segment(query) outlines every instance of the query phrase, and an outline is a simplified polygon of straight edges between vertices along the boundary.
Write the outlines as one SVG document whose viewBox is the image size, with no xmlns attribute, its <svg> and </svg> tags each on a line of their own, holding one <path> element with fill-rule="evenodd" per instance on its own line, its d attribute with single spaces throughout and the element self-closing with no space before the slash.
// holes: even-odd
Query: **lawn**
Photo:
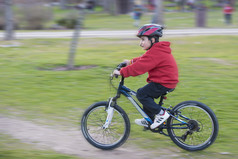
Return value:
<svg viewBox="0 0 238 159">
<path fill-rule="evenodd" d="M 85 15 L 84 22 L 84 29 L 89 30 L 120 30 L 133 29 L 137 29 L 138 27 L 133 26 L 133 20 L 131 16 L 131 14 L 129 14 L 114 16 L 105 13 L 99 12 L 95 14 L 86 13 Z M 196 13 L 194 12 L 184 12 L 170 11 L 166 11 L 168 12 L 164 12 L 164 17 L 165 25 L 167 29 L 181 29 L 192 28 L 196 27 Z M 237 28 L 238 24 L 238 22 L 236 18 L 238 14 L 236 10 L 232 15 L 233 17 L 233 21 L 232 25 L 226 25 L 224 22 L 224 17 L 222 11 L 223 10 L 217 9 L 215 10 L 211 9 L 207 11 L 205 15 L 206 19 L 206 28 Z M 153 13 L 148 12 L 143 14 L 140 23 L 140 25 L 151 23 L 151 18 L 152 20 Z M 61 16 L 63 16 L 62 14 L 61 12 Z"/>
<path fill-rule="evenodd" d="M 83 29 L 88 30 L 124 30 L 139 29 L 133 25 L 134 20 L 132 18 L 131 13 L 115 16 L 111 15 L 100 10 L 97 10 L 93 13 L 86 12 L 84 19 Z M 183 12 L 176 11 L 176 8 L 166 8 L 166 10 L 164 13 L 164 20 L 166 28 L 171 29 L 181 29 L 192 28 L 196 27 L 196 13 L 191 11 Z M 224 16 L 221 8 L 213 8 L 209 7 L 205 14 L 206 20 L 206 28 L 237 28 L 238 24 L 236 17 L 238 16 L 238 12 L 236 11 L 233 13 L 232 18 L 233 23 L 230 25 L 226 25 L 224 22 Z M 43 25 L 45 26 L 45 29 L 48 29 L 55 25 L 58 20 L 63 18 L 72 19 L 77 19 L 79 12 L 75 10 L 62 10 L 56 7 L 51 10 L 53 15 L 51 20 Z M 151 21 L 153 14 L 152 12 L 145 12 L 141 18 L 140 25 L 151 23 Z M 21 13 L 15 12 L 17 18 Z M 18 20 L 20 24 L 20 22 L 22 21 Z"/>
<path fill-rule="evenodd" d="M 141 55 L 144 51 L 139 48 L 137 39 L 94 39 L 84 38 L 79 41 L 75 62 L 77 66 L 82 65 L 96 65 L 97 67 L 84 70 L 62 71 L 55 71 L 54 68 L 65 65 L 67 61 L 70 43 L 69 39 L 45 39 L 15 40 L 21 46 L 8 48 L 0 47 L 0 70 L 1 74 L 0 83 L 0 105 L 1 113 L 10 116 L 15 116 L 43 124 L 64 125 L 76 127 L 83 111 L 90 105 L 95 102 L 105 100 L 114 95 L 115 91 L 110 87 L 108 79 L 113 68 L 124 59 L 129 59 L 133 57 Z M 120 98 L 119 105 L 128 113 L 132 125 L 131 134 L 127 144 L 138 145 L 146 149 L 153 148 L 167 148 L 172 150 L 176 149 L 176 153 L 180 156 L 195 158 L 200 158 L 205 156 L 211 158 L 234 158 L 238 156 L 236 148 L 238 140 L 237 134 L 238 126 L 238 109 L 237 98 L 238 88 L 237 84 L 238 74 L 238 63 L 237 46 L 238 36 L 199 36 L 197 37 L 189 37 L 165 38 L 161 40 L 171 40 L 171 46 L 179 67 L 180 82 L 175 91 L 169 94 L 165 105 L 175 105 L 186 100 L 197 100 L 203 102 L 213 109 L 219 121 L 220 130 L 216 142 L 209 148 L 201 152 L 189 153 L 176 147 L 169 138 L 156 134 L 141 131 L 141 127 L 134 124 L 134 119 L 140 117 L 134 108 L 128 103 L 124 97 Z M 22 152 L 15 146 L 10 146 L 6 143 L 11 142 L 17 145 L 21 144 L 24 148 L 23 151 L 38 151 L 29 146 L 13 140 L 9 137 L 0 136 L 1 140 L 1 154 L 8 154 L 8 152 L 16 154 Z M 138 77 L 131 77 L 126 80 L 126 85 L 135 90 L 145 84 L 146 74 Z M 4 158 L 11 158 L 11 155 L 5 155 Z M 7 45 L 10 42 L 0 42 Z M 45 153 L 41 151 L 37 153 Z"/>
</svg>

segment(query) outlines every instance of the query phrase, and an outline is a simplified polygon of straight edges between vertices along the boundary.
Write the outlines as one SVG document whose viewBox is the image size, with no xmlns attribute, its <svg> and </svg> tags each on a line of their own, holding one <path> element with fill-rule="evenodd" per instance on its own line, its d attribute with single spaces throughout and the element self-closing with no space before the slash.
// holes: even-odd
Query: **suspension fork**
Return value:
<svg viewBox="0 0 238 159">
<path fill-rule="evenodd" d="M 105 122 L 103 126 L 103 129 L 107 129 L 111 123 L 113 117 L 114 111 L 114 107 L 113 107 L 116 103 L 116 99 L 115 98 L 117 97 L 111 97 L 113 98 L 109 98 L 108 104 L 105 111 L 107 111 L 107 117 Z"/>
<path fill-rule="evenodd" d="M 120 98 L 121 93 L 120 89 L 121 90 L 124 83 L 124 77 L 122 77 L 122 80 L 121 80 L 118 88 L 117 95 L 114 97 L 109 98 L 108 103 L 107 107 L 106 105 L 106 110 L 104 111 L 107 111 L 107 118 L 104 125 L 103 124 L 103 129 L 107 129 L 111 123 L 113 116 L 114 111 L 114 107 L 116 104 L 117 99 Z"/>
</svg>

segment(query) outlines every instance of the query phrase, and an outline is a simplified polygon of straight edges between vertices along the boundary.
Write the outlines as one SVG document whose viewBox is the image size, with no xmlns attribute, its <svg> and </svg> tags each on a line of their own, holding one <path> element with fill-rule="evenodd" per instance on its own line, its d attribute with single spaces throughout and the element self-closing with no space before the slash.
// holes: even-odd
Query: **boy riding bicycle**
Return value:
<svg viewBox="0 0 238 159">
<path fill-rule="evenodd" d="M 147 72 L 149 75 L 147 79 L 148 84 L 141 88 L 137 90 L 137 96 L 138 100 L 142 103 L 144 112 L 155 122 L 150 126 L 151 130 L 156 128 L 169 118 L 169 114 L 165 110 L 161 109 L 161 106 L 156 103 L 154 99 L 159 97 L 164 94 L 173 90 L 176 86 L 178 82 L 178 70 L 176 62 L 171 52 L 170 46 L 170 42 L 165 41 L 159 42 L 159 38 L 164 34 L 162 33 L 163 27 L 159 25 L 155 24 L 147 24 L 140 28 L 137 35 L 141 40 L 139 45 L 145 50 L 147 50 L 142 56 L 134 58 L 130 60 L 125 60 L 127 66 L 123 68 L 119 71 L 116 70 L 112 73 L 115 75 L 122 75 L 123 77 L 136 76 L 141 75 Z M 136 119 L 135 123 L 142 126 L 148 127 L 148 122 L 144 119 Z"/>
</svg>

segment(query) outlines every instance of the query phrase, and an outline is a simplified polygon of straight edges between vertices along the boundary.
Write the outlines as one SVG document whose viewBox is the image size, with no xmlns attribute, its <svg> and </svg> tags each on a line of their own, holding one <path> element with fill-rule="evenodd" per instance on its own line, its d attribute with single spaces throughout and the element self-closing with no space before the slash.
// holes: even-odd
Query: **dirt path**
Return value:
<svg viewBox="0 0 238 159">
<path fill-rule="evenodd" d="M 34 144 L 37 146 L 51 149 L 58 152 L 66 154 L 79 156 L 80 158 L 87 159 L 93 158 L 102 159 L 121 159 L 125 158 L 136 159 L 161 159 L 166 157 L 167 159 L 171 158 L 175 158 L 180 157 L 173 152 L 173 153 L 166 149 L 162 150 L 158 154 L 158 151 L 154 152 L 143 151 L 143 150 L 129 146 L 126 144 L 119 148 L 115 150 L 109 151 L 105 151 L 97 149 L 90 145 L 86 141 L 83 137 L 80 131 L 76 128 L 68 130 L 62 130 L 56 129 L 52 127 L 44 125 L 39 125 L 32 122 L 19 119 L 12 117 L 7 117 L 0 114 L 0 133 L 11 135 L 13 138 L 20 139 L 22 142 Z"/>
</svg>

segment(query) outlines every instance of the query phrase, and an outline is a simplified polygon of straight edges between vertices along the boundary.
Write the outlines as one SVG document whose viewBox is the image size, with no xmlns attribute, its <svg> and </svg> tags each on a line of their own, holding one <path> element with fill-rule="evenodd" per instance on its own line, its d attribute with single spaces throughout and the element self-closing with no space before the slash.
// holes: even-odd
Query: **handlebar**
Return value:
<svg viewBox="0 0 238 159">
<path fill-rule="evenodd" d="M 123 62 L 119 64 L 116 68 L 116 70 L 120 71 L 121 69 L 122 68 L 128 65 L 127 64 L 126 62 Z M 115 75 L 116 78 L 118 78 L 118 75 Z M 113 78 L 113 74 L 111 77 Z"/>
<path fill-rule="evenodd" d="M 125 62 L 123 62 L 119 64 L 115 69 L 119 71 L 122 70 L 120 69 L 124 67 L 127 66 L 127 63 Z M 118 77 L 118 75 L 115 75 L 111 74 L 110 79 L 110 83 L 113 88 L 117 89 L 113 84 L 112 82 L 114 75 L 117 79 Z M 121 80 L 120 85 L 123 85 L 124 83 L 124 78 L 125 77 L 121 76 Z"/>
<path fill-rule="evenodd" d="M 128 64 L 125 62 L 123 62 L 119 64 L 116 69 L 117 69 L 119 72 L 121 68 L 126 66 Z"/>
</svg>

